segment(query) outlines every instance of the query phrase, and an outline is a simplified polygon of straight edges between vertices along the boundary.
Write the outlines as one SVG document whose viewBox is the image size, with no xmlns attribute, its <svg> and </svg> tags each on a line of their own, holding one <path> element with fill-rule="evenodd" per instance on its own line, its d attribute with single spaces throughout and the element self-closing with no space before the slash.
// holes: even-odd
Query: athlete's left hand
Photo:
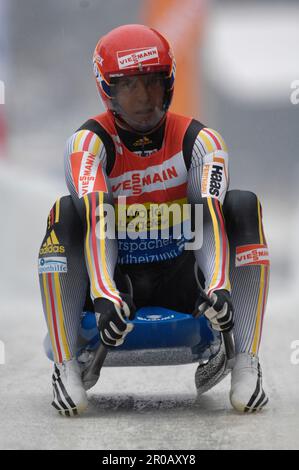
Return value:
<svg viewBox="0 0 299 470">
<path fill-rule="evenodd" d="M 213 329 L 222 332 L 229 331 L 233 328 L 234 324 L 234 311 L 230 294 L 227 290 L 221 289 L 220 290 L 216 290 L 210 295 L 209 302 L 202 297 L 198 300 L 195 311 L 193 312 L 193 316 L 197 318 L 198 317 L 203 314 L 208 318 L 210 322 Z"/>
</svg>

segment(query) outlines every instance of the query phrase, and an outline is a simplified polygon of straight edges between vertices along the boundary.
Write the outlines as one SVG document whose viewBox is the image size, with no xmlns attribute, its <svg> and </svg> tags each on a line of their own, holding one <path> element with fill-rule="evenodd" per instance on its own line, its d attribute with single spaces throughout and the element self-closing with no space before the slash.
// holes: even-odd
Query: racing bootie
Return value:
<svg viewBox="0 0 299 470">
<path fill-rule="evenodd" d="M 66 416 L 74 416 L 80 414 L 85 411 L 88 405 L 87 395 L 82 382 L 80 366 L 75 358 L 68 361 L 64 361 L 62 364 L 55 363 L 54 368 L 54 372 L 52 376 L 53 394 L 54 396 L 52 406 L 59 411 L 60 414 Z"/>
<path fill-rule="evenodd" d="M 240 412 L 254 412 L 263 408 L 268 403 L 268 398 L 263 389 L 262 384 L 262 376 L 261 365 L 260 367 L 258 356 L 250 353 L 240 353 L 236 355 L 236 359 L 234 367 L 232 371 L 231 380 L 230 400 L 233 407 Z"/>
</svg>

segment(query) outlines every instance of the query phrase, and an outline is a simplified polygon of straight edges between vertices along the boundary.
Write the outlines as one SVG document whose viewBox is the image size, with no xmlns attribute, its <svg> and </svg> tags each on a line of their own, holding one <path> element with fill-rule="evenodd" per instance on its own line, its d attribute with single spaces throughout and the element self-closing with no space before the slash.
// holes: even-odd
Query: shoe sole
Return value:
<svg viewBox="0 0 299 470">
<path fill-rule="evenodd" d="M 87 409 L 88 405 L 89 404 L 83 405 L 79 406 L 81 407 L 76 407 L 72 408 L 64 409 L 59 408 L 55 402 L 54 400 L 52 403 L 52 405 L 58 412 L 61 416 L 70 417 L 72 417 L 77 416 L 81 414 Z"/>
</svg>

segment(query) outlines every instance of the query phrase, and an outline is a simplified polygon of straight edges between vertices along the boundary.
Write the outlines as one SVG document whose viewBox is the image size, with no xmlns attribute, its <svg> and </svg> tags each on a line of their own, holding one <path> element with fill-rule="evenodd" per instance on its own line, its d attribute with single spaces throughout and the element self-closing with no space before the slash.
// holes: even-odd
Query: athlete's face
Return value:
<svg viewBox="0 0 299 470">
<path fill-rule="evenodd" d="M 127 124 L 137 130 L 142 131 L 148 131 L 157 125 L 163 116 L 163 104 L 164 90 L 163 77 L 157 73 L 150 73 L 152 74 L 130 76 L 119 78 L 114 86 L 114 95 L 117 105 L 117 111 L 122 117 Z"/>
</svg>

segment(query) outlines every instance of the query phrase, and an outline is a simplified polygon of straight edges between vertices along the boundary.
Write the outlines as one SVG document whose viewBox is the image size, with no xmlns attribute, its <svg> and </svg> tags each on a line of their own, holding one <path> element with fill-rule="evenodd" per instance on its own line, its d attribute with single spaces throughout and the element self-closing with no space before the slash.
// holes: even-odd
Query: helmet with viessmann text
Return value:
<svg viewBox="0 0 299 470">
<path fill-rule="evenodd" d="M 129 116 L 125 113 L 118 101 L 115 92 L 118 83 L 122 80 L 130 81 L 130 87 L 136 86 L 134 80 L 137 81 L 139 76 L 150 76 L 142 79 L 146 85 L 151 83 L 159 77 L 163 86 L 163 100 L 160 111 L 157 113 L 156 120 L 161 120 L 169 108 L 173 94 L 175 74 L 175 59 L 171 48 L 167 40 L 160 33 L 153 29 L 143 25 L 134 24 L 117 27 L 100 39 L 95 49 L 93 57 L 94 72 L 96 80 L 97 87 L 104 105 L 108 111 L 137 130 L 147 130 L 145 129 L 138 129 L 138 123 L 134 122 L 130 122 Z"/>
</svg>

